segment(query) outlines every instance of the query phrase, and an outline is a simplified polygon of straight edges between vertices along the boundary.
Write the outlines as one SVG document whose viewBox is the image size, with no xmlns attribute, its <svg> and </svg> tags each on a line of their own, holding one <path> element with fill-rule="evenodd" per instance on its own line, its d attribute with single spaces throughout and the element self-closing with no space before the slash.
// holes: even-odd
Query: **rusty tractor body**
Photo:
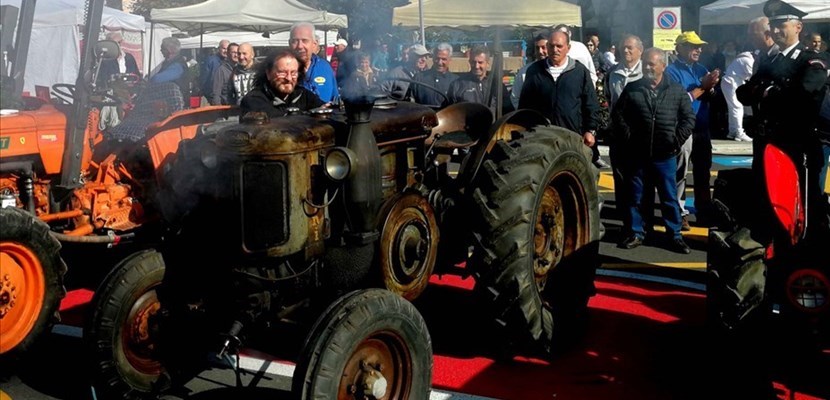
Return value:
<svg viewBox="0 0 830 400">
<path fill-rule="evenodd" d="M 134 262 L 130 269 L 163 270 L 154 281 L 126 283 L 118 274 L 108 279 L 114 297 L 102 296 L 96 300 L 96 316 L 84 336 L 89 338 L 96 365 L 103 366 L 95 387 L 114 389 L 113 396 L 157 394 L 158 389 L 181 383 L 193 369 L 181 354 L 234 353 L 242 343 L 256 345 L 266 331 L 286 322 L 306 322 L 339 295 L 367 287 L 383 288 L 411 301 L 422 295 L 434 273 L 473 276 L 486 318 L 490 319 L 501 346 L 520 351 L 548 353 L 579 332 L 593 288 L 600 232 L 597 172 L 579 134 L 551 126 L 537 112 L 517 111 L 494 123 L 491 111 L 480 104 L 462 103 L 437 111 L 420 105 L 364 95 L 345 102 L 345 109 L 317 109 L 268 120 L 264 115 L 247 115 L 243 121 L 182 142 L 169 167 L 164 169 L 154 204 L 165 224 L 165 241 L 149 256 L 153 262 Z M 319 338 L 320 328 L 312 328 L 294 378 L 294 390 L 302 399 L 322 392 L 314 372 L 324 363 L 337 376 L 327 394 L 341 398 L 371 398 L 354 379 L 371 375 L 412 388 L 422 386 L 411 372 L 422 369 L 426 359 L 407 349 L 412 358 L 395 368 L 365 368 L 372 359 L 394 360 L 402 345 L 388 342 L 369 351 L 359 346 L 323 362 L 308 345 Z M 371 322 L 343 334 L 350 343 L 365 343 L 389 327 Z M 386 398 L 407 398 L 408 389 Z M 151 332 L 154 340 L 129 332 Z M 118 312 L 107 305 L 125 303 Z"/>
</svg>

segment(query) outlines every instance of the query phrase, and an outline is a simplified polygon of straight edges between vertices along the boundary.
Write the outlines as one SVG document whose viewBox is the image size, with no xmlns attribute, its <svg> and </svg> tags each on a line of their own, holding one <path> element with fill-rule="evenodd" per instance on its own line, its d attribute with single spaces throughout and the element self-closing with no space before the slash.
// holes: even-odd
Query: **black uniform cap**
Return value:
<svg viewBox="0 0 830 400">
<path fill-rule="evenodd" d="M 764 15 L 769 18 L 770 22 L 792 20 L 800 20 L 808 14 L 785 2 L 780 0 L 768 0 L 764 6 Z"/>
</svg>

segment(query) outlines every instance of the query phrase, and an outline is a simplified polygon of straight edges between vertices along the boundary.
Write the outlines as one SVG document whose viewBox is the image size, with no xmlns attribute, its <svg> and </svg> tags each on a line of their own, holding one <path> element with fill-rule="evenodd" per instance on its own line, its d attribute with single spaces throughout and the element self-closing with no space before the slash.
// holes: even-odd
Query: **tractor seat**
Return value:
<svg viewBox="0 0 830 400">
<path fill-rule="evenodd" d="M 110 139 L 123 141 L 136 142 L 144 138 L 147 128 L 155 122 L 163 120 L 175 112 L 184 109 L 184 101 L 180 89 L 175 83 L 167 82 L 168 83 L 153 84 L 146 87 L 136 99 L 134 107 L 126 116 L 122 122 L 108 131 L 106 136 Z"/>
<path fill-rule="evenodd" d="M 471 147 L 477 143 L 478 139 L 473 137 L 464 131 L 457 131 L 433 136 L 432 147 L 438 151 L 443 150 L 451 150 L 461 148 L 467 148 Z"/>
<path fill-rule="evenodd" d="M 433 128 L 431 134 L 425 141 L 426 146 L 433 146 L 437 150 L 450 150 L 460 148 L 467 148 L 475 145 L 481 136 L 486 134 L 493 121 L 493 115 L 489 108 L 481 104 L 476 103 L 462 102 L 447 107 L 436 113 L 438 125 Z"/>
</svg>

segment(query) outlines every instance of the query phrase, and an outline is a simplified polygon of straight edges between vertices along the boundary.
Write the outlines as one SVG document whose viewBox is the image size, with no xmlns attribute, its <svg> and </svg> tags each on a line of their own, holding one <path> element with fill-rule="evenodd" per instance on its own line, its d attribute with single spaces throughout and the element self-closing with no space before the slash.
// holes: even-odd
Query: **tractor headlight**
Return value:
<svg viewBox="0 0 830 400">
<path fill-rule="evenodd" d="M 328 151 L 324 157 L 323 163 L 326 176 L 333 181 L 338 182 L 348 178 L 351 174 L 356 158 L 356 157 L 353 151 L 344 147 L 335 147 Z"/>
<path fill-rule="evenodd" d="M 818 270 L 812 269 L 802 269 L 794 272 L 789 278 L 787 282 L 787 293 L 789 301 L 795 306 L 805 312 L 821 312 L 830 308 L 830 282 L 825 274 Z"/>
</svg>

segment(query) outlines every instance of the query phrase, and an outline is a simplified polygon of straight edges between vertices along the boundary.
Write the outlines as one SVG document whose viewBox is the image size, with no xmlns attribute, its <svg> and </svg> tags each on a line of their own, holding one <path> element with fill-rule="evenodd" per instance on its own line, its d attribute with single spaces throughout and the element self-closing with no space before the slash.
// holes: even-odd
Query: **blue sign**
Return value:
<svg viewBox="0 0 830 400">
<path fill-rule="evenodd" d="M 740 166 L 751 166 L 753 158 L 751 157 L 716 156 L 711 159 L 715 163 L 724 166 L 731 166 L 735 167 Z"/>
<path fill-rule="evenodd" d="M 666 10 L 660 13 L 657 18 L 657 22 L 660 29 L 673 29 L 677 26 L 678 18 L 674 12 Z"/>
</svg>

